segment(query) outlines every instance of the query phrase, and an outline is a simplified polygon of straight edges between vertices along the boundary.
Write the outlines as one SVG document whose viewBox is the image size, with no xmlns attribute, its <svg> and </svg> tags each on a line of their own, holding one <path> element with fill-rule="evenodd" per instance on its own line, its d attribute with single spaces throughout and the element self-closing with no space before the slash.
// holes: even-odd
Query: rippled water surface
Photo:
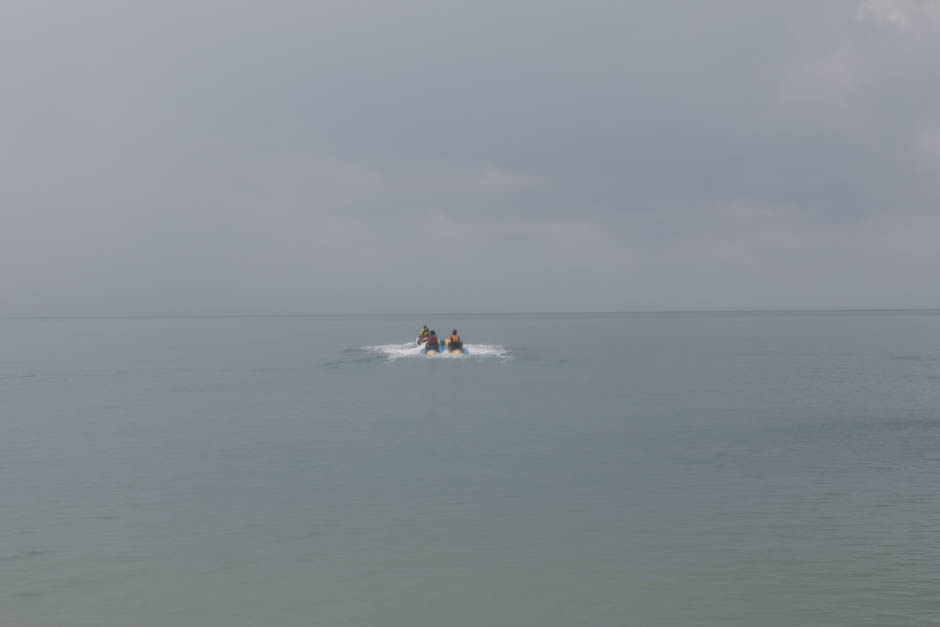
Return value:
<svg viewBox="0 0 940 627">
<path fill-rule="evenodd" d="M 931 312 L 861 314 L 465 316 L 387 317 L 0 320 L 0 624 L 24 626 L 136 626 L 381 625 L 385 626 L 934 625 L 940 620 L 940 317 Z M 470 354 L 425 358 L 411 342 L 425 322 L 445 332 L 458 327 Z"/>
</svg>

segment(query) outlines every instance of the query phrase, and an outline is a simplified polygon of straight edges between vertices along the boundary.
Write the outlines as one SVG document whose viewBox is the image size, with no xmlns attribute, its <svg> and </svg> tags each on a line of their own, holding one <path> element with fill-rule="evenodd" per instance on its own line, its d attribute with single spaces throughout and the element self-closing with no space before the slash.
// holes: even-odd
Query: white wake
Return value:
<svg viewBox="0 0 940 627">
<path fill-rule="evenodd" d="M 506 348 L 500 345 L 478 344 L 465 343 L 467 354 L 463 355 L 450 353 L 445 349 L 440 354 L 429 356 L 420 352 L 422 347 L 412 342 L 400 344 L 391 344 L 371 346 L 362 346 L 363 350 L 384 356 L 391 361 L 404 358 L 440 359 L 498 358 L 506 359 L 511 355 Z"/>
</svg>

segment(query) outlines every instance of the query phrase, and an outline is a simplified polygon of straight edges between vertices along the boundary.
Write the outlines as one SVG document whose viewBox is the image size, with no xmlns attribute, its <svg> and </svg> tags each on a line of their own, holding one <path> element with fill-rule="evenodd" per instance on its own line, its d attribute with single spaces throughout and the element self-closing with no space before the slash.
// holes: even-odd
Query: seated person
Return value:
<svg viewBox="0 0 940 627">
<path fill-rule="evenodd" d="M 428 335 L 429 335 L 430 331 L 425 324 L 419 332 L 417 339 L 417 343 L 420 344 L 426 341 Z"/>
<path fill-rule="evenodd" d="M 438 339 L 436 335 L 436 331 L 431 330 L 427 337 L 426 346 L 427 350 L 438 350 L 440 344 Z"/>
<path fill-rule="evenodd" d="M 463 349 L 463 344 L 461 339 L 456 329 L 454 329 L 451 336 L 447 341 L 447 346 L 450 351 L 461 350 Z"/>
</svg>

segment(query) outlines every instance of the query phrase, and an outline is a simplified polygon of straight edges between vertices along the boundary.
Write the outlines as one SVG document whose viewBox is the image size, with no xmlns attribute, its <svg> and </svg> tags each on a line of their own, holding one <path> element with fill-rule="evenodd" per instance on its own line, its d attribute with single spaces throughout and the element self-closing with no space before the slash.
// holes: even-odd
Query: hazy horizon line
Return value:
<svg viewBox="0 0 940 627">
<path fill-rule="evenodd" d="M 96 320 L 217 319 L 281 318 L 286 319 L 321 318 L 391 318 L 452 316 L 459 317 L 524 317 L 528 316 L 559 317 L 574 316 L 585 317 L 704 316 L 830 315 L 940 315 L 940 308 L 828 308 L 760 309 L 669 309 L 647 310 L 573 311 L 467 312 L 386 312 L 374 313 L 354 312 L 332 313 L 247 313 L 243 312 L 162 314 L 156 313 L 134 314 L 22 314 L 0 315 L 0 321 L 51 320 Z"/>
</svg>

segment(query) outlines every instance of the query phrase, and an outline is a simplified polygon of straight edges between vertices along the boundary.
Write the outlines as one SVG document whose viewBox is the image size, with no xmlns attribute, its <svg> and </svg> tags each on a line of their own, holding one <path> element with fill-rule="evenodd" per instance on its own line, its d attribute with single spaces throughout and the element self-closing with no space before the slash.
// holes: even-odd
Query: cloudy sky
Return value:
<svg viewBox="0 0 940 627">
<path fill-rule="evenodd" d="M 940 307 L 940 0 L 686 1 L 432 0 L 159 0 L 4 0 L 0 5 L 0 315 L 403 312 Z"/>
</svg>

